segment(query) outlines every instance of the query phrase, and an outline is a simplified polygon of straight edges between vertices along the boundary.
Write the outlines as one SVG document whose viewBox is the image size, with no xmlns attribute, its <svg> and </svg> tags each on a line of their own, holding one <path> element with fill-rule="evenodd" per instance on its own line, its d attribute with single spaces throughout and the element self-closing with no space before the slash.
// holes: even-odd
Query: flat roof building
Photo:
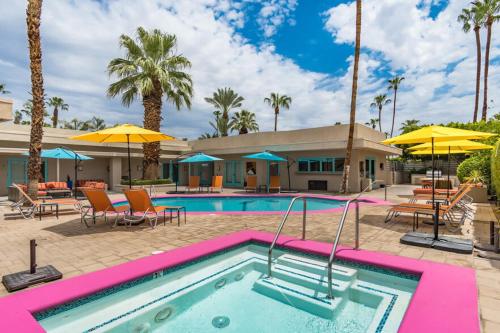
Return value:
<svg viewBox="0 0 500 333">
<path fill-rule="evenodd" d="M 274 132 L 263 132 L 209 139 L 188 141 L 176 140 L 161 142 L 160 175 L 164 178 L 178 179 L 179 184 L 187 184 L 188 175 L 199 175 L 202 183 L 210 183 L 212 175 L 222 175 L 225 187 L 244 188 L 247 175 L 257 174 L 258 184 L 267 184 L 270 176 L 280 176 L 282 189 L 291 188 L 297 190 L 309 190 L 338 191 L 344 166 L 348 132 L 348 125 L 335 125 L 326 127 Z M 90 156 L 94 160 L 82 161 L 78 169 L 78 179 L 100 179 L 106 182 L 110 189 L 120 189 L 117 186 L 128 173 L 126 159 L 127 155 L 126 144 L 114 143 L 103 144 L 71 140 L 68 138 L 85 132 L 55 128 L 44 128 L 43 148 L 67 147 L 77 152 Z M 360 124 L 355 124 L 354 142 L 349 184 L 350 192 L 357 192 L 371 180 L 381 180 L 386 183 L 391 183 L 389 168 L 386 161 L 387 156 L 400 154 L 402 150 L 380 144 L 385 137 L 382 133 Z M 30 126 L 2 122 L 0 126 L 0 195 L 6 195 L 8 187 L 13 183 L 27 183 L 27 156 L 22 154 L 28 151 Z M 188 165 L 176 163 L 181 159 L 194 152 L 202 152 L 222 158 L 223 161 Z M 273 163 L 245 159 L 241 156 L 266 150 L 271 151 L 288 160 L 288 163 Z M 142 177 L 142 144 L 131 144 L 132 162 L 132 178 Z M 42 176 L 46 181 L 56 180 L 56 160 L 43 159 Z M 73 179 L 74 163 L 69 160 L 60 160 L 60 180 L 65 180 L 67 174 Z"/>
</svg>

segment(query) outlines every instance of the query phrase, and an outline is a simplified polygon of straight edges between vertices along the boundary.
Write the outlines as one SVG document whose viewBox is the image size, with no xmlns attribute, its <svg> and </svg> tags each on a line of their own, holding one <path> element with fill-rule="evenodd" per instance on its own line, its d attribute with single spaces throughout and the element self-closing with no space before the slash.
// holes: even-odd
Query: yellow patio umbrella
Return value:
<svg viewBox="0 0 500 333">
<path fill-rule="evenodd" d="M 466 150 L 455 149 L 445 150 L 436 150 L 435 148 L 434 153 L 436 155 L 455 154 L 462 154 L 471 153 L 470 151 Z M 432 155 L 433 153 L 432 149 L 421 149 L 423 150 L 411 151 L 410 154 L 415 155 Z"/>
<path fill-rule="evenodd" d="M 132 185 L 131 172 L 130 143 L 143 143 L 163 141 L 170 140 L 174 140 L 174 137 L 169 136 L 162 133 L 146 129 L 130 124 L 124 124 L 98 131 L 71 137 L 69 139 L 102 143 L 127 143 L 128 164 L 129 182 L 130 189 Z"/>
<path fill-rule="evenodd" d="M 435 206 L 435 184 L 434 180 L 435 174 L 434 170 L 435 168 L 434 158 L 435 152 L 435 143 L 438 142 L 458 140 L 484 139 L 495 135 L 496 134 L 453 128 L 449 127 L 430 125 L 411 132 L 382 141 L 383 144 L 406 144 L 431 143 L 432 167 L 432 206 L 439 210 L 439 204 Z M 439 215 L 437 212 L 434 217 L 434 240 L 439 241 L 438 235 Z"/>
<path fill-rule="evenodd" d="M 444 149 L 449 150 L 447 149 L 456 150 L 474 150 L 493 149 L 493 146 L 484 144 L 482 143 L 469 140 L 453 140 L 451 141 L 442 141 L 434 143 L 434 147 L 435 151 Z M 430 142 L 417 145 L 407 148 L 410 150 L 416 150 L 423 151 L 432 149 L 432 143 Z"/>
</svg>

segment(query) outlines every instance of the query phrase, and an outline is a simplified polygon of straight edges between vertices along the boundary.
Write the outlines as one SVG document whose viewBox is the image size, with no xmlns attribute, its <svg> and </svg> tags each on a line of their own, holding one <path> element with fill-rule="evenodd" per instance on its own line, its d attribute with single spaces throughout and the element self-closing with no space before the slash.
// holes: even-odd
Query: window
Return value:
<svg viewBox="0 0 500 333">
<path fill-rule="evenodd" d="M 309 163 L 309 171 L 312 172 L 317 172 L 321 171 L 321 165 L 319 160 L 310 160 Z"/>
<path fill-rule="evenodd" d="M 335 158 L 335 172 L 342 172 L 344 170 L 345 158 Z"/>
<path fill-rule="evenodd" d="M 327 173 L 342 172 L 344 168 L 344 158 L 329 158 L 324 157 L 320 158 L 303 158 L 298 160 L 298 172 L 320 172 Z"/>
<path fill-rule="evenodd" d="M 309 170 L 309 162 L 306 160 L 299 160 L 298 165 L 298 171 L 301 172 L 308 172 Z"/>
</svg>

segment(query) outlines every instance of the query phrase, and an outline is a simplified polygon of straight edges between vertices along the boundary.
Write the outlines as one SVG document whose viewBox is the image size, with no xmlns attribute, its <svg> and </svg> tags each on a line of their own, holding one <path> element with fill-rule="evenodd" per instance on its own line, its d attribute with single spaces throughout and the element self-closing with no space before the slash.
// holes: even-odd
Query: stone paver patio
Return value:
<svg viewBox="0 0 500 333">
<path fill-rule="evenodd" d="M 166 250 L 187 245 L 243 229 L 250 229 L 275 232 L 281 215 L 204 215 L 188 216 L 188 223 L 179 227 L 174 223 L 160 224 L 156 229 L 152 229 L 146 224 L 130 228 L 120 227 L 112 229 L 101 220 L 94 226 L 88 229 L 80 223 L 79 214 L 62 214 L 59 219 L 51 216 L 44 217 L 42 221 L 13 218 L 6 202 L 0 208 L 0 275 L 27 269 L 29 264 L 29 240 L 35 238 L 38 243 L 37 256 L 39 265 L 52 264 L 62 272 L 65 278 L 101 269 L 148 255 L 157 250 Z M 500 261 L 482 259 L 472 255 L 464 255 L 403 245 L 398 242 L 403 233 L 411 230 L 411 217 L 400 217 L 394 222 L 384 223 L 387 206 L 362 206 L 360 212 L 361 222 L 360 245 L 361 249 L 380 251 L 397 255 L 475 268 L 477 273 L 480 301 L 479 306 L 483 332 L 500 332 Z M 307 238 L 330 243 L 334 239 L 341 213 L 329 213 L 308 215 Z M 282 233 L 298 237 L 301 233 L 301 216 L 292 216 Z M 410 186 L 394 186 L 389 191 L 388 200 L 394 202 L 406 201 L 403 195 L 410 193 Z M 346 246 L 354 243 L 353 212 L 350 215 L 340 242 Z M 473 227 L 465 225 L 460 237 L 472 237 Z M 383 189 L 365 194 L 369 196 L 383 198 Z M 419 231 L 431 232 L 431 226 L 420 224 Z M 6 290 L 0 284 L 0 296 L 7 295 Z M 443 315 L 454 316 L 444 311 Z M 114 194 L 115 199 L 123 196 Z M 440 231 L 447 233 L 444 227 Z"/>
</svg>

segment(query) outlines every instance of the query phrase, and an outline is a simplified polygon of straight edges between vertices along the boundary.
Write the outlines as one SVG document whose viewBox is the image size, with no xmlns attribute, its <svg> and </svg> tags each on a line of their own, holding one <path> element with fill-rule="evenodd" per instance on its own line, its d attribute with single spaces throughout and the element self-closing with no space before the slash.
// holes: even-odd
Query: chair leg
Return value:
<svg viewBox="0 0 500 333">
<path fill-rule="evenodd" d="M 391 221 L 394 216 L 394 211 L 390 210 L 392 211 L 389 211 L 384 221 L 384 223 L 389 223 L 387 222 Z"/>
</svg>

